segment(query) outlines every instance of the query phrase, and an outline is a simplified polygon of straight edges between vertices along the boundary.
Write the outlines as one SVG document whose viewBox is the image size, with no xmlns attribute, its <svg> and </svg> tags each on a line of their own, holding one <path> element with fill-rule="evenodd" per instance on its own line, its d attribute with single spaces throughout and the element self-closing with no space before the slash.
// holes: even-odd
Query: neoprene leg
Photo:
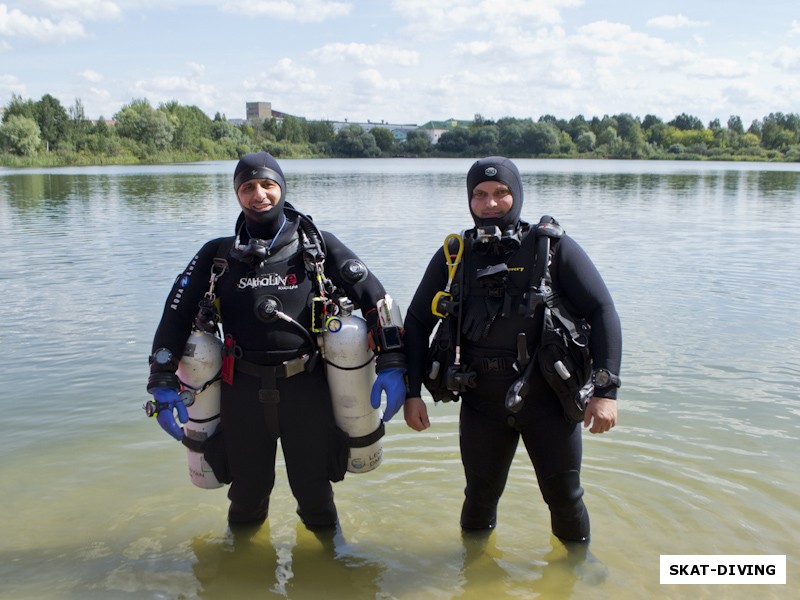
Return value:
<svg viewBox="0 0 800 600">
<path fill-rule="evenodd" d="M 338 519 L 332 486 L 329 479 L 327 466 L 329 442 L 327 437 L 333 432 L 333 415 L 327 385 L 320 365 L 313 373 L 299 375 L 281 382 L 281 401 L 279 407 L 281 426 L 281 443 L 286 463 L 287 474 L 292 492 L 298 504 L 297 512 L 306 527 L 313 530 L 336 527 Z"/>
<path fill-rule="evenodd" d="M 465 498 L 461 515 L 461 527 L 466 530 L 491 529 L 496 525 L 497 506 L 506 484 L 509 470 L 519 438 L 518 432 L 510 427 L 504 422 L 490 418 L 478 412 L 466 403 L 462 403 L 460 419 L 460 440 L 462 461 L 466 479 Z"/>
<path fill-rule="evenodd" d="M 527 450 L 535 469 L 541 493 L 550 510 L 552 531 L 558 537 L 566 541 L 587 541 L 589 537 L 589 518 L 587 510 L 582 499 L 583 493 L 580 483 L 580 471 L 582 456 L 582 441 L 580 425 L 565 421 L 559 407 L 557 412 L 548 411 L 543 409 L 535 417 L 526 421 L 523 426 L 522 436 Z"/>
<path fill-rule="evenodd" d="M 261 523 L 267 516 L 270 496 L 275 480 L 274 468 L 277 443 L 269 437 L 264 421 L 264 411 L 257 399 L 259 380 L 237 372 L 234 386 L 223 385 L 221 409 L 221 417 L 224 424 L 223 437 L 232 481 L 228 494 L 230 500 L 229 521 L 233 523 Z"/>
<path fill-rule="evenodd" d="M 539 483 L 543 497 L 550 510 L 552 531 L 555 536 L 566 542 L 588 542 L 590 535 L 590 525 L 588 512 L 582 498 L 584 492 L 580 484 L 580 474 L 576 469 L 551 476 Z"/>
</svg>

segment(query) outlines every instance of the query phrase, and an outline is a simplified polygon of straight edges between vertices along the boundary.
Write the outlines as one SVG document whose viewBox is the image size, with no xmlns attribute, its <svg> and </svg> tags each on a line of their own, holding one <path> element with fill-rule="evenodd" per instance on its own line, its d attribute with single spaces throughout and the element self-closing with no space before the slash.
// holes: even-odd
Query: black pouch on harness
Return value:
<svg viewBox="0 0 800 600">
<path fill-rule="evenodd" d="M 426 373 L 422 383 L 436 402 L 459 401 L 458 393 L 448 388 L 448 374 L 455 362 L 455 340 L 452 329 L 456 325 L 454 317 L 450 317 L 440 320 L 427 354 L 426 363 Z"/>
<path fill-rule="evenodd" d="M 592 360 L 589 345 L 591 327 L 586 320 L 574 317 L 566 302 L 551 285 L 550 264 L 555 252 L 555 246 L 563 235 L 563 230 L 555 219 L 545 214 L 536 227 L 536 252 L 531 287 L 526 297 L 526 304 L 519 310 L 531 318 L 539 309 L 543 311 L 542 331 L 535 358 L 542 375 L 561 403 L 565 417 L 571 422 L 581 422 L 584 418 L 586 403 L 593 395 L 592 372 Z"/>
<path fill-rule="evenodd" d="M 585 412 L 586 403 L 593 394 L 592 373 L 592 360 L 589 348 L 590 326 L 585 320 L 573 318 L 562 304 L 551 307 L 545 305 L 543 326 L 540 344 L 537 353 L 538 366 L 544 378 L 560 400 L 565 416 L 569 420 L 575 422 L 583 421 Z"/>
</svg>

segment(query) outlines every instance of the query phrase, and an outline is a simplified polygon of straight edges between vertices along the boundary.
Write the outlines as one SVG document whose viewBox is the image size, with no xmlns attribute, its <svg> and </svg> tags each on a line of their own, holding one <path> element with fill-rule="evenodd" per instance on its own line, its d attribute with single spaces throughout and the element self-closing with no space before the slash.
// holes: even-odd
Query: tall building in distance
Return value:
<svg viewBox="0 0 800 600">
<path fill-rule="evenodd" d="M 272 118 L 273 114 L 271 104 L 271 102 L 246 102 L 246 121 L 265 120 Z"/>
</svg>

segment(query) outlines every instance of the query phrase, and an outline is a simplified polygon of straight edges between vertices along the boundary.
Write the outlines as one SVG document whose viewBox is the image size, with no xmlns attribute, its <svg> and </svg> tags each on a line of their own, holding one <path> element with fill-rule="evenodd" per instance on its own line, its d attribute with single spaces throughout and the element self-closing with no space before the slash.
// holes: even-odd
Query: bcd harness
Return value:
<svg viewBox="0 0 800 600">
<path fill-rule="evenodd" d="M 516 313 L 532 319 L 540 309 L 544 313 L 540 344 L 531 353 L 524 331 L 517 334 L 517 359 L 483 359 L 492 369 L 512 368 L 521 374 L 508 391 L 505 403 L 510 412 L 519 412 L 529 391 L 533 365 L 538 365 L 544 377 L 559 397 L 568 419 L 581 421 L 586 398 L 591 396 L 591 389 L 576 395 L 576 391 L 591 383 L 592 366 L 588 348 L 589 326 L 587 322 L 573 317 L 553 287 L 549 268 L 559 240 L 563 235 L 563 230 L 553 217 L 544 215 L 532 232 L 535 236 L 532 274 L 528 288 L 522 294 Z M 501 314 L 509 315 L 513 309 L 513 299 L 520 292 L 503 288 L 507 269 L 504 264 L 494 265 L 478 272 L 476 280 L 484 284 L 486 310 L 477 318 L 466 313 L 465 302 L 468 292 L 465 285 L 465 268 L 459 268 L 463 251 L 463 237 L 452 234 L 446 238 L 444 247 L 449 273 L 447 289 L 434 297 L 432 312 L 441 319 L 428 352 L 427 372 L 424 384 L 435 401 L 457 401 L 462 393 L 475 386 L 479 374 L 474 367 L 461 363 L 461 336 L 466 335 L 471 341 L 477 341 L 488 332 L 495 318 Z M 458 276 L 457 292 L 450 292 L 457 270 Z"/>
<path fill-rule="evenodd" d="M 265 419 L 270 433 L 276 440 L 279 435 L 277 409 L 280 398 L 276 379 L 292 377 L 302 372 L 309 372 L 314 369 L 320 354 L 318 344 L 312 335 L 324 332 L 333 318 L 351 312 L 354 307 L 350 300 L 342 295 L 324 271 L 327 250 L 321 234 L 310 218 L 286 203 L 285 208 L 299 217 L 298 240 L 288 245 L 294 248 L 301 243 L 304 266 L 315 290 L 311 300 L 312 322 L 310 331 L 295 319 L 283 312 L 278 300 L 268 297 L 259 299 L 255 314 L 265 323 L 277 319 L 287 322 L 307 340 L 309 349 L 298 356 L 275 365 L 259 364 L 263 360 L 269 360 L 270 351 L 249 351 L 238 346 L 230 332 L 224 336 L 223 356 L 221 378 L 225 383 L 232 384 L 235 370 L 261 379 L 258 399 L 264 407 Z M 212 264 L 209 289 L 199 303 L 195 324 L 195 328 L 220 336 L 219 302 L 214 292 L 217 281 L 228 269 L 229 256 L 258 267 L 268 263 L 271 257 L 280 254 L 280 249 L 275 252 L 261 240 L 251 238 L 246 245 L 239 244 L 239 235 L 221 241 Z"/>
</svg>

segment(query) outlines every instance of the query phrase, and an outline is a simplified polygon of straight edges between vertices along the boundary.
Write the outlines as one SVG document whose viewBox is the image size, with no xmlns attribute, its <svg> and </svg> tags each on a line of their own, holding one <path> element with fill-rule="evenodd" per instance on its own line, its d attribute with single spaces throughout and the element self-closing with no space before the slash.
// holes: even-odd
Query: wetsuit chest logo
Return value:
<svg viewBox="0 0 800 600">
<path fill-rule="evenodd" d="M 298 282 L 296 274 L 290 273 L 283 275 L 276 273 L 268 273 L 250 277 L 243 277 L 239 279 L 238 285 L 238 289 L 242 290 L 246 289 L 273 288 L 280 290 L 289 290 L 298 288 Z"/>
</svg>

